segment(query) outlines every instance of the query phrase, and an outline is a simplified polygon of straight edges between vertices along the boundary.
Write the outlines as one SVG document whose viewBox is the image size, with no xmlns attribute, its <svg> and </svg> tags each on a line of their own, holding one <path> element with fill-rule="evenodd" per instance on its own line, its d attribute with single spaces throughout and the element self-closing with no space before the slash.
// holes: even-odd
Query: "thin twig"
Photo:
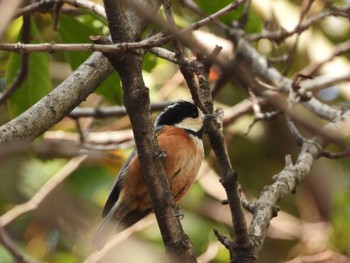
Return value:
<svg viewBox="0 0 350 263">
<path fill-rule="evenodd" d="M 42 0 L 29 5 L 28 5 L 18 10 L 14 16 L 14 18 L 17 18 L 26 14 L 31 14 L 35 12 L 46 12 L 52 10 L 55 4 L 62 3 L 60 4 L 66 3 L 72 5 L 76 7 L 87 9 L 103 18 L 106 18 L 105 14 L 104 7 L 101 5 L 88 0 Z"/>
<path fill-rule="evenodd" d="M 320 13 L 316 15 L 311 17 L 303 23 L 297 26 L 291 31 L 287 31 L 283 29 L 271 32 L 267 32 L 252 34 L 247 36 L 247 38 L 251 41 L 256 41 L 262 39 L 267 39 L 277 41 L 281 41 L 288 37 L 293 35 L 296 34 L 300 34 L 308 29 L 314 24 L 330 16 L 339 16 L 341 15 L 337 12 L 333 11 L 325 11 L 327 12 Z"/>
<path fill-rule="evenodd" d="M 52 53 L 56 52 L 77 51 L 84 51 L 88 52 L 99 51 L 105 53 L 115 53 L 129 51 L 134 49 L 145 48 L 150 48 L 158 45 L 163 43 L 161 42 L 152 42 L 155 40 L 152 38 L 138 42 L 130 43 L 122 43 L 105 45 L 97 44 L 86 44 L 82 43 L 68 44 L 53 43 L 55 42 L 36 44 L 28 44 L 20 43 L 8 44 L 0 43 L 0 50 L 12 52 L 22 53 L 37 52 L 45 52 Z"/>
<path fill-rule="evenodd" d="M 238 21 L 238 26 L 240 29 L 244 29 L 246 26 L 249 19 L 249 13 L 251 5 L 251 0 L 249 0 L 245 3 L 244 7 L 243 12 L 239 20 Z"/>
<path fill-rule="evenodd" d="M 44 185 L 30 200 L 25 203 L 16 206 L 10 210 L 0 217 L 0 226 L 3 227 L 9 224 L 17 218 L 27 212 L 35 210 L 45 199 L 52 191 L 56 188 L 75 170 L 79 167 L 79 165 L 87 158 L 86 154 L 81 156 L 78 156 L 72 159 L 64 166 Z"/>
<path fill-rule="evenodd" d="M 83 263 L 93 263 L 100 262 L 101 259 L 112 250 L 120 243 L 127 239 L 128 238 L 135 233 L 136 233 L 146 228 L 153 223 L 155 222 L 154 217 L 149 216 L 149 217 L 144 218 L 135 224 L 114 236 L 111 239 L 102 250 L 98 251 L 96 251 L 91 254 L 85 259 Z"/>
<path fill-rule="evenodd" d="M 301 32 L 298 32 L 290 52 L 288 52 L 287 58 L 284 64 L 285 66 L 284 70 L 282 73 L 282 75 L 287 75 L 292 66 L 292 63 L 297 50 L 298 45 L 301 34 Z M 307 0 L 307 4 L 304 10 L 302 10 L 299 20 L 298 24 L 297 24 L 296 28 L 300 27 L 304 18 L 310 10 L 314 0 Z"/>
<path fill-rule="evenodd" d="M 39 261 L 34 260 L 23 254 L 17 247 L 13 241 L 3 227 L 0 227 L 0 244 L 2 244 L 5 249 L 13 256 L 15 262 L 22 263 L 39 263 Z"/>
<path fill-rule="evenodd" d="M 299 146 L 303 146 L 302 145 L 306 139 L 302 136 L 296 127 L 289 114 L 287 112 L 286 116 L 287 128 L 288 126 L 289 130 L 297 142 Z"/>
<path fill-rule="evenodd" d="M 125 107 L 119 106 L 112 106 L 108 107 L 88 108 L 79 107 L 75 108 L 70 114 L 69 112 L 69 116 L 73 118 L 86 117 L 104 118 L 113 117 L 117 117 L 126 116 L 127 114 Z M 151 106 L 151 110 L 152 112 L 159 111 L 163 110 L 165 107 L 170 105 L 174 103 L 173 101 L 164 101 L 166 102 L 152 103 Z"/>
<path fill-rule="evenodd" d="M 350 148 L 347 148 L 347 149 L 341 152 L 337 152 L 335 153 L 323 150 L 325 151 L 322 152 L 322 156 L 330 159 L 341 159 L 347 157 L 349 157 L 350 155 Z"/>
<path fill-rule="evenodd" d="M 348 40 L 346 41 L 334 46 L 334 49 L 331 55 L 327 58 L 320 62 L 314 63 L 311 64 L 301 71 L 303 74 L 307 75 L 312 76 L 319 71 L 320 68 L 327 63 L 331 61 L 335 58 L 346 53 L 350 51 L 350 40 Z"/>
<path fill-rule="evenodd" d="M 188 28 L 186 28 L 180 32 L 187 32 L 199 29 L 199 28 L 204 26 L 215 21 L 221 17 L 234 10 L 241 6 L 244 3 L 248 1 L 249 0 L 238 0 L 228 5 L 216 12 L 201 20 L 191 24 Z"/>
</svg>

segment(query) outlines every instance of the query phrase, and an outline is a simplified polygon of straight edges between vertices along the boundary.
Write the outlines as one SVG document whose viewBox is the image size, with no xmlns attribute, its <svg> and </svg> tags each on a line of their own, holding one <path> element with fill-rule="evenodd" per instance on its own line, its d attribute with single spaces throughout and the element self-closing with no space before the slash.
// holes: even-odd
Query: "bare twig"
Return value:
<svg viewBox="0 0 350 263">
<path fill-rule="evenodd" d="M 203 18 L 208 17 L 208 14 L 203 11 L 203 10 L 199 8 L 197 4 L 191 0 L 179 0 L 180 3 L 181 1 L 181 5 L 187 8 L 196 14 Z M 225 24 L 221 22 L 218 20 L 211 21 L 220 28 L 227 31 L 229 30 L 229 27 Z"/>
<path fill-rule="evenodd" d="M 225 114 L 223 122 L 223 125 L 226 126 L 235 121 L 240 117 L 249 112 L 252 112 L 253 104 L 252 106 L 251 100 L 247 99 L 244 100 L 238 103 L 229 109 L 225 110 Z M 258 98 L 258 102 L 260 105 L 264 105 L 268 103 L 268 100 L 266 99 Z"/>
<path fill-rule="evenodd" d="M 0 50 L 20 53 L 39 52 L 46 52 L 51 53 L 55 52 L 76 51 L 85 51 L 89 52 L 98 51 L 105 53 L 118 53 L 128 51 L 135 49 L 144 48 L 149 48 L 154 45 L 156 46 L 163 42 L 156 41 L 158 42 L 154 42 L 154 37 L 139 42 L 129 43 L 122 43 L 106 45 L 98 44 L 58 44 L 51 42 L 52 43 L 32 44 L 25 44 L 21 43 L 9 44 L 0 44 Z"/>
<path fill-rule="evenodd" d="M 300 85 L 301 87 L 305 92 L 310 91 L 316 92 L 326 88 L 328 88 L 342 82 L 349 81 L 350 81 L 350 70 L 347 70 L 347 71 L 339 73 L 340 74 L 327 74 L 316 77 L 312 79 L 308 79 L 301 82 Z"/>
<path fill-rule="evenodd" d="M 21 9 L 17 10 L 16 14 L 15 14 L 14 18 L 28 14 L 31 14 L 37 12 L 47 12 L 52 10 L 56 4 L 61 4 L 66 3 L 72 5 L 76 7 L 87 9 L 103 18 L 105 18 L 105 14 L 104 7 L 101 5 L 88 0 L 42 0 L 37 2 L 36 2 L 26 6 Z"/>
<path fill-rule="evenodd" d="M 334 49 L 332 53 L 329 57 L 322 61 L 317 63 L 313 63 L 306 68 L 302 70 L 303 74 L 307 75 L 312 76 L 316 73 L 317 73 L 320 68 L 327 63 L 331 61 L 335 58 L 350 51 L 350 40 L 348 40 L 344 42 L 335 46 L 334 45 Z"/>
<path fill-rule="evenodd" d="M 136 233 L 146 228 L 153 223 L 154 223 L 154 217 L 146 217 L 141 220 L 129 228 L 119 233 L 112 238 L 110 242 L 108 242 L 104 248 L 102 250 L 93 252 L 93 253 L 86 258 L 83 263 L 93 263 L 100 262 L 101 259 L 107 254 L 112 251 L 114 247 L 135 233 Z"/>
<path fill-rule="evenodd" d="M 75 108 L 70 114 L 69 112 L 69 116 L 73 118 L 86 117 L 104 118 L 122 116 L 128 115 L 127 114 L 125 107 L 119 106 L 111 106 L 109 107 L 87 108 L 79 107 Z M 151 110 L 152 112 L 156 111 L 160 111 L 164 109 L 165 107 L 170 105 L 174 103 L 175 102 L 168 101 L 164 101 L 166 102 L 152 103 L 151 106 Z"/>
<path fill-rule="evenodd" d="M 299 146 L 301 146 L 306 139 L 302 136 L 296 127 L 294 123 L 290 117 L 288 113 L 287 112 L 286 117 L 287 125 L 289 129 L 289 130 L 295 139 Z"/>
<path fill-rule="evenodd" d="M 57 31 L 59 27 L 59 23 L 62 7 L 64 3 L 62 2 L 58 2 L 54 4 L 54 8 L 53 23 L 53 28 L 56 32 Z"/>
<path fill-rule="evenodd" d="M 350 148 L 347 148 L 347 149 L 341 152 L 333 153 L 334 152 L 325 151 L 325 149 L 322 153 L 322 156 L 330 159 L 341 159 L 347 157 L 349 157 L 350 155 Z"/>
<path fill-rule="evenodd" d="M 244 3 L 248 1 L 249 0 L 238 0 L 226 6 L 218 11 L 199 21 L 192 24 L 187 28 L 182 31 L 185 32 L 196 30 L 203 26 L 213 22 L 219 18 L 236 9 Z"/>
<path fill-rule="evenodd" d="M 255 41 L 266 38 L 267 39 L 277 41 L 281 41 L 286 38 L 295 34 L 300 34 L 308 29 L 314 24 L 330 16 L 340 16 L 339 12 L 333 11 L 325 11 L 325 12 L 317 14 L 317 15 L 311 17 L 303 23 L 299 24 L 291 31 L 287 31 L 283 29 L 271 32 L 267 32 L 252 34 L 248 36 L 248 40 Z"/>
<path fill-rule="evenodd" d="M 13 256 L 15 262 L 26 263 L 38 263 L 40 262 L 33 259 L 31 259 L 27 256 L 22 253 L 16 246 L 12 240 L 3 227 L 0 227 L 0 244 L 2 244 L 7 251 Z"/>
<path fill-rule="evenodd" d="M 55 188 L 57 188 L 72 172 L 77 169 L 82 162 L 86 159 L 87 155 L 82 155 L 72 159 L 64 166 L 44 185 L 30 200 L 25 203 L 16 206 L 10 210 L 0 217 L 0 226 L 3 227 L 9 224 L 17 218 L 27 212 L 35 210 Z"/>
<path fill-rule="evenodd" d="M 282 74 L 283 75 L 287 75 L 292 65 L 293 60 L 296 53 L 300 37 L 302 32 L 298 32 L 296 36 L 295 40 L 291 49 L 287 56 L 287 58 L 284 65 L 285 65 L 285 68 Z M 301 12 L 298 24 L 297 24 L 296 28 L 300 27 L 304 18 L 310 10 L 314 0 L 308 0 L 305 8 Z"/>
<path fill-rule="evenodd" d="M 269 67 L 265 58 L 260 55 L 248 42 L 247 40 L 241 37 L 240 37 L 239 33 L 234 36 L 237 41 L 237 55 L 232 66 L 231 71 L 234 71 L 233 79 L 245 87 L 249 86 L 255 89 L 257 93 L 261 92 L 262 83 L 264 83 L 264 89 L 270 89 L 269 93 L 274 92 L 281 92 L 289 94 L 290 90 L 292 87 L 293 81 L 281 75 L 275 68 Z M 339 117 L 342 112 L 329 106 L 312 97 L 309 101 L 304 102 L 303 105 L 319 116 L 321 118 L 328 120 L 332 120 Z"/>
<path fill-rule="evenodd" d="M 250 235 L 255 245 L 255 249 L 258 251 L 261 249 L 270 220 L 276 215 L 275 206 L 290 193 L 294 193 L 301 180 L 308 174 L 315 160 L 321 156 L 324 148 L 330 142 L 320 137 L 316 136 L 309 140 L 303 140 L 302 147 L 296 162 L 293 166 L 291 160 L 287 160 L 284 169 L 277 175 L 273 178 L 277 181 L 270 186 L 265 188 L 255 204 L 255 211 L 250 229 Z M 339 130 L 339 125 L 348 125 L 347 121 L 350 119 L 350 112 L 346 111 L 343 116 L 337 120 L 337 122 L 327 124 L 322 130 L 333 131 Z M 348 127 L 345 132 L 349 130 Z"/>
<path fill-rule="evenodd" d="M 251 5 L 251 0 L 249 0 L 245 3 L 243 12 L 239 20 L 238 21 L 238 27 L 242 29 L 244 29 L 245 28 L 247 23 L 249 19 L 249 13 Z"/>
<path fill-rule="evenodd" d="M 262 112 L 261 109 L 258 97 L 255 94 L 253 90 L 249 87 L 248 86 L 248 91 L 249 97 L 252 103 L 252 107 L 254 114 L 254 120 L 249 126 L 245 134 L 246 135 L 248 135 L 255 124 L 263 120 L 270 120 L 276 118 L 281 111 L 279 110 L 272 112 Z"/>
</svg>

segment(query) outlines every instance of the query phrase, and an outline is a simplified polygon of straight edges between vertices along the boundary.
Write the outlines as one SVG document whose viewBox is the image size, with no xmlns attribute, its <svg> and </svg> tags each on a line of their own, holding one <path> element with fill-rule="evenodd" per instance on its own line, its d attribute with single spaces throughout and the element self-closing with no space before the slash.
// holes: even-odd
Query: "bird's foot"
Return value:
<svg viewBox="0 0 350 263">
<path fill-rule="evenodd" d="M 175 216 L 179 218 L 179 220 L 182 220 L 184 218 L 184 214 L 181 210 L 181 207 L 179 206 L 175 206 L 174 213 L 175 211 Z"/>
</svg>

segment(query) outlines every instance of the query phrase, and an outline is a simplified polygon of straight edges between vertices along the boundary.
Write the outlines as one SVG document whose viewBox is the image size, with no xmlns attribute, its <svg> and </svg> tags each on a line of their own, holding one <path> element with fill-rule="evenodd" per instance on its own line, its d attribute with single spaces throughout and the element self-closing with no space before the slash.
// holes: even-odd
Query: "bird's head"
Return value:
<svg viewBox="0 0 350 263">
<path fill-rule="evenodd" d="M 165 109 L 157 118 L 155 124 L 156 128 L 164 125 L 168 125 L 184 129 L 192 133 L 196 134 L 201 135 L 203 130 L 203 124 L 206 119 L 214 118 L 212 114 L 204 114 L 192 103 L 185 101 L 179 101 L 165 108 Z"/>
</svg>

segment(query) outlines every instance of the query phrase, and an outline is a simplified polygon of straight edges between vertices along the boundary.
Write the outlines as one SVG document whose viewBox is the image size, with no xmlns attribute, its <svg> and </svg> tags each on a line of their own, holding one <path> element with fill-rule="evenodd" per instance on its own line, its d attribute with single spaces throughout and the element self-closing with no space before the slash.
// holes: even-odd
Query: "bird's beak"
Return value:
<svg viewBox="0 0 350 263">
<path fill-rule="evenodd" d="M 217 118 L 217 115 L 213 114 L 204 114 L 203 120 L 206 121 L 211 120 Z"/>
</svg>

